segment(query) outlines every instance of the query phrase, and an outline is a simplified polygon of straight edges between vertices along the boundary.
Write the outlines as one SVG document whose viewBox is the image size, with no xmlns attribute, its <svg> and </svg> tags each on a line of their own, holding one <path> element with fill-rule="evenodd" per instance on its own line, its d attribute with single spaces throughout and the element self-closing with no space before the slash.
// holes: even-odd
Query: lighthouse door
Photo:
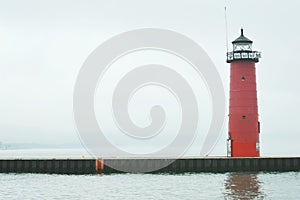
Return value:
<svg viewBox="0 0 300 200">
<path fill-rule="evenodd" d="M 227 140 L 227 157 L 231 157 L 231 139 L 230 136 Z"/>
</svg>

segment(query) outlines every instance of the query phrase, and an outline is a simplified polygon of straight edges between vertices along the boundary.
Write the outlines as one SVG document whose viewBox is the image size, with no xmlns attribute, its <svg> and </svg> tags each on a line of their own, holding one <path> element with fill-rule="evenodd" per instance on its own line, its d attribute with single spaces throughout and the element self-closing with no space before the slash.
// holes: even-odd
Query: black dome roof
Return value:
<svg viewBox="0 0 300 200">
<path fill-rule="evenodd" d="M 241 29 L 241 36 L 237 38 L 237 39 L 232 42 L 233 44 L 238 43 L 253 43 L 253 41 L 252 41 L 246 37 L 245 37 L 243 33 L 243 29 Z"/>
</svg>

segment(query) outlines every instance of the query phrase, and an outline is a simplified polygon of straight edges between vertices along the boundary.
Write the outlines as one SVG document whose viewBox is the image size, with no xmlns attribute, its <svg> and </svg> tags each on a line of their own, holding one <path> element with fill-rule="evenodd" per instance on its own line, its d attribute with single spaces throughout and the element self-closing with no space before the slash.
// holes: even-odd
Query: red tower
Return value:
<svg viewBox="0 0 300 200">
<path fill-rule="evenodd" d="M 245 37 L 243 33 L 243 29 L 241 29 L 241 36 L 232 42 L 233 46 L 233 51 L 227 53 L 227 62 L 230 63 L 230 94 L 229 117 L 229 128 L 228 151 L 232 157 L 259 157 L 260 155 L 259 135 L 260 129 L 260 125 L 258 119 L 257 91 L 256 88 L 256 74 L 255 63 L 259 62 L 259 58 L 261 58 L 261 53 L 256 51 L 252 51 L 252 41 Z"/>
</svg>

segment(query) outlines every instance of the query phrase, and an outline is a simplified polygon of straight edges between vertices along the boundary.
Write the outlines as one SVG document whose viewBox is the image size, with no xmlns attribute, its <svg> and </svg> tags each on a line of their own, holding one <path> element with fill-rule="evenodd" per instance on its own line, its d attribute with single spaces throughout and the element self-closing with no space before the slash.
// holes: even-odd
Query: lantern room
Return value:
<svg viewBox="0 0 300 200">
<path fill-rule="evenodd" d="M 233 46 L 233 51 L 227 53 L 227 62 L 230 63 L 234 61 L 238 61 L 247 60 L 251 61 L 258 62 L 261 57 L 261 52 L 256 51 L 252 51 L 252 45 L 253 41 L 252 41 L 246 37 L 244 35 L 243 29 L 241 29 L 241 35 L 237 39 L 232 42 Z"/>
</svg>

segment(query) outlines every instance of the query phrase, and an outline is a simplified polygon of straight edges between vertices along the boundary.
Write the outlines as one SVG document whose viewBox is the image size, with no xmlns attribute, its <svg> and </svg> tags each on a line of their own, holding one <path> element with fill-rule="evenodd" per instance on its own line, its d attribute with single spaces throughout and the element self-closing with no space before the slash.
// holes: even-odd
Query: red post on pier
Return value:
<svg viewBox="0 0 300 200">
<path fill-rule="evenodd" d="M 256 76 L 256 72 L 255 63 L 259 62 L 259 58 L 261 58 L 261 53 L 256 51 L 252 51 L 252 41 L 244 36 L 243 29 L 241 29 L 241 36 L 232 42 L 233 46 L 233 51 L 227 53 L 227 62 L 230 63 L 230 90 L 229 123 L 229 130 L 228 149 L 231 157 L 260 157 L 260 146 L 259 139 L 260 125 L 258 119 L 258 106 L 257 99 Z"/>
<path fill-rule="evenodd" d="M 95 162 L 95 167 L 96 173 L 102 173 L 104 169 L 104 160 L 102 159 L 97 159 L 95 160 L 96 164 Z"/>
</svg>

